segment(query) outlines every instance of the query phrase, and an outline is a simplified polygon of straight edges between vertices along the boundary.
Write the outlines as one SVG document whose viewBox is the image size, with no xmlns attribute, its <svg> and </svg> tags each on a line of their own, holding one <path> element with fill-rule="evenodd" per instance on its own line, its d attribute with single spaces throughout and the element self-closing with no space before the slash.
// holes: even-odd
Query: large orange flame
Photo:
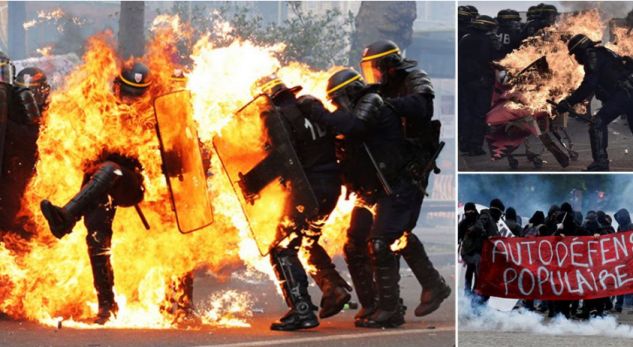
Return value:
<svg viewBox="0 0 633 347">
<path fill-rule="evenodd" d="M 164 328 L 173 326 L 173 318 L 161 309 L 161 305 L 171 293 L 174 281 L 191 270 L 202 268 L 219 275 L 227 275 L 231 270 L 242 266 L 272 275 L 268 260 L 259 255 L 233 190 L 215 154 L 211 155 L 211 174 L 207 182 L 214 209 L 215 223 L 206 229 L 185 235 L 178 233 L 168 196 L 153 119 L 152 98 L 170 91 L 172 71 L 177 67 L 172 60 L 174 53 L 173 43 L 180 39 L 173 24 L 155 30 L 144 59 L 155 77 L 151 89 L 141 100 L 131 105 L 119 104 L 113 95 L 111 82 L 119 72 L 121 64 L 113 48 L 111 34 L 101 34 L 89 39 L 83 61 L 66 79 L 63 87 L 52 93 L 50 107 L 44 118 L 38 143 L 39 153 L 37 171 L 23 200 L 26 214 L 32 217 L 33 238 L 27 242 L 7 235 L 0 244 L 0 310 L 12 317 L 33 320 L 49 326 L 64 318 L 66 326 L 93 327 L 85 321 L 96 313 L 97 306 L 85 241 L 85 227 L 79 222 L 72 233 L 59 240 L 52 238 L 39 208 L 40 199 L 48 199 L 59 205 L 68 201 L 81 186 L 84 166 L 105 150 L 137 157 L 144 166 L 146 193 L 141 205 L 151 226 L 151 230 L 145 230 L 134 210 L 119 208 L 113 225 L 112 262 L 115 274 L 115 295 L 120 308 L 117 318 L 107 323 L 106 327 Z M 314 71 L 297 62 L 283 67 L 273 54 L 283 50 L 283 46 L 258 47 L 248 42 L 236 41 L 225 47 L 216 47 L 205 37 L 197 43 L 191 57 L 194 63 L 187 85 L 193 95 L 194 117 L 198 124 L 198 133 L 207 150 L 212 150 L 211 140 L 242 105 L 251 100 L 250 87 L 261 76 L 275 72 L 290 85 L 304 85 L 304 92 L 324 99 L 326 78 L 334 71 Z M 252 299 L 248 293 L 235 291 L 217 292 L 201 310 L 202 321 L 207 324 L 246 326 Z M 353 200 L 342 199 L 325 229 L 322 241 L 332 255 L 340 252 Z M 256 137 L 261 134 L 252 133 L 243 135 Z"/>
</svg>

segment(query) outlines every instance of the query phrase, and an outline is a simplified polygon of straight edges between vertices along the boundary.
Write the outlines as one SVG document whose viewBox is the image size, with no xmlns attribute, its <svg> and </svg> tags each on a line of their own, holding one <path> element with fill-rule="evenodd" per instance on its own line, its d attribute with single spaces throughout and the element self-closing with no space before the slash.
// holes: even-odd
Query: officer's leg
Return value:
<svg viewBox="0 0 633 347">
<path fill-rule="evenodd" d="M 490 109 L 492 96 L 492 86 L 483 86 L 475 91 L 473 97 L 473 102 L 471 114 L 472 118 L 472 135 L 469 155 L 476 156 L 486 154 L 483 149 L 485 134 L 487 126 L 486 121 L 486 115 Z"/>
<path fill-rule="evenodd" d="M 626 112 L 621 95 L 616 95 L 612 101 L 603 104 L 601 109 L 598 112 L 589 128 L 590 142 L 592 146 L 593 163 L 588 166 L 586 170 L 589 171 L 609 171 L 609 163 L 607 150 L 608 142 L 608 125 L 621 114 Z"/>
<path fill-rule="evenodd" d="M 406 228 L 410 225 L 410 221 L 415 211 L 416 191 L 414 185 L 404 184 L 395 190 L 393 195 L 379 199 L 376 205 L 374 221 L 370 234 L 368 244 L 371 265 L 376 287 L 378 309 L 369 317 L 358 322 L 358 326 L 374 328 L 383 328 L 396 327 L 404 323 L 404 310 L 401 302 L 399 284 L 400 277 L 399 272 L 399 258 L 390 248 L 391 244 L 402 236 Z"/>
<path fill-rule="evenodd" d="M 372 225 L 373 217 L 371 211 L 364 207 L 356 206 L 352 211 L 350 225 L 347 231 L 347 239 L 344 245 L 343 252 L 358 300 L 362 307 L 355 316 L 355 321 L 363 319 L 372 314 L 375 310 L 375 299 L 376 295 L 369 258 L 367 243 L 367 239 Z"/>
<path fill-rule="evenodd" d="M 273 270 L 279 282 L 285 300 L 290 309 L 284 316 L 277 321 L 271 324 L 271 330 L 288 331 L 300 329 L 305 329 L 317 327 L 319 323 L 317 318 L 313 311 L 317 309 L 312 303 L 308 291 L 308 279 L 305 271 L 299 259 L 297 254 L 302 242 L 301 236 L 296 232 L 292 232 L 288 240 L 283 242 L 271 250 L 270 255 L 270 259 Z"/>
<path fill-rule="evenodd" d="M 104 162 L 99 167 L 89 178 L 82 188 L 63 208 L 53 205 L 49 200 L 42 200 L 40 205 L 42 212 L 45 217 L 54 236 L 60 238 L 71 232 L 75 224 L 87 210 L 94 206 L 95 201 L 102 199 L 110 190 L 122 176 L 123 172 L 118 164 L 111 162 Z"/>
<path fill-rule="evenodd" d="M 336 270 L 332 260 L 323 247 L 319 243 L 319 239 L 325 222 L 335 207 L 340 195 L 341 185 L 338 175 L 325 175 L 315 176 L 314 174 L 309 176 L 310 183 L 319 202 L 319 212 L 316 217 L 307 222 L 307 230 L 303 230 L 306 237 L 304 239 L 305 251 L 308 261 L 311 267 L 309 272 L 317 285 L 321 289 L 322 295 L 319 314 L 319 318 L 326 318 L 334 315 L 340 312 L 351 297 L 349 293 L 352 289 Z"/>
<path fill-rule="evenodd" d="M 111 250 L 112 224 L 116 209 L 109 201 L 107 197 L 104 197 L 95 208 L 85 213 L 84 222 L 87 230 L 87 234 L 86 238 L 93 275 L 93 281 L 97 294 L 99 309 L 95 322 L 97 324 L 103 324 L 110 319 L 111 314 L 116 316 L 118 309 L 113 293 L 114 275 L 110 260 Z"/>
<path fill-rule="evenodd" d="M 417 236 L 413 233 L 413 229 L 417 223 L 419 216 L 424 196 L 420 191 L 416 192 L 415 202 L 411 207 L 411 217 L 409 223 L 406 228 L 406 246 L 399 251 L 411 269 L 416 278 L 422 287 L 420 303 L 415 310 L 415 316 L 424 316 L 436 310 L 440 305 L 442 301 L 450 295 L 451 291 L 450 287 L 446 285 L 445 280 L 434 267 L 428 256 L 422 243 Z"/>
</svg>

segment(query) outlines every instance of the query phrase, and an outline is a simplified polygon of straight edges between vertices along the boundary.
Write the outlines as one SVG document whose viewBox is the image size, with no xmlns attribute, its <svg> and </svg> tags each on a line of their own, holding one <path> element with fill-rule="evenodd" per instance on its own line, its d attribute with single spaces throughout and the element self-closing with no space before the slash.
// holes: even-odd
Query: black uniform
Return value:
<svg viewBox="0 0 633 347">
<path fill-rule="evenodd" d="M 313 308 L 307 289 L 308 285 L 307 277 L 297 255 L 304 237 L 309 238 L 306 248 L 309 263 L 313 265 L 316 271 L 311 274 L 324 295 L 321 305 L 324 309 L 320 313 L 321 318 L 325 318 L 337 313 L 342 309 L 342 305 L 349 300 L 350 295 L 344 290 L 335 293 L 338 287 L 348 288 L 349 286 L 335 269 L 330 257 L 318 242 L 324 222 L 335 207 L 341 192 L 341 180 L 335 154 L 334 136 L 324 128 L 311 122 L 302 112 L 298 105 L 303 102 L 311 102 L 312 97 L 303 97 L 298 100 L 292 92 L 286 90 L 273 97 L 273 101 L 290 129 L 294 147 L 319 204 L 318 214 L 310 220 L 295 220 L 290 229 L 280 226 L 282 235 L 291 235 L 291 241 L 286 245 L 275 247 L 271 252 L 271 261 L 277 277 L 282 283 L 283 292 L 292 314 L 297 314 L 298 320 L 291 320 L 289 314 L 278 323 L 274 323 L 272 329 L 293 330 L 292 327 L 300 325 L 300 320 L 311 319 Z M 335 308 L 329 307 L 335 304 L 326 300 L 345 302 Z M 291 203 L 287 208 L 294 209 L 296 205 Z M 337 294 L 343 297 L 335 300 Z"/>
<path fill-rule="evenodd" d="M 25 223 L 16 221 L 21 207 L 21 200 L 28 184 L 35 172 L 35 166 L 37 159 L 37 140 L 39 133 L 40 110 L 31 91 L 24 87 L 16 87 L 0 82 L 6 91 L 8 110 L 7 124 L 2 167 L 0 174 L 0 230 L 17 232 L 26 238 L 30 233 L 24 229 Z"/>
<path fill-rule="evenodd" d="M 421 199 L 421 192 L 407 175 L 405 168 L 411 148 L 406 144 L 400 119 L 391 106 L 384 104 L 378 94 L 368 93 L 355 102 L 354 114 L 341 108 L 332 114 L 322 114 L 313 116 L 314 120 L 337 131 L 345 137 L 342 165 L 344 177 L 349 189 L 355 192 L 362 203 L 375 208 L 373 216 L 365 207 L 355 207 L 352 213 L 352 218 L 344 249 L 346 258 L 359 299 L 365 310 L 366 317 L 358 317 L 357 326 L 373 327 L 398 326 L 404 322 L 403 309 L 400 302 L 399 289 L 398 257 L 388 247 L 416 222 L 419 207 L 415 203 Z M 390 196 L 386 194 L 374 170 L 367 151 L 371 152 L 393 192 Z M 376 284 L 372 285 L 372 273 Z M 374 304 L 375 297 L 379 300 Z"/>
<path fill-rule="evenodd" d="M 458 227 L 458 241 L 461 247 L 469 228 L 471 228 L 476 222 L 479 216 L 479 214 L 474 203 L 469 202 L 464 205 L 464 218 L 459 222 Z M 475 265 L 466 263 L 466 267 L 464 287 L 465 293 L 470 296 L 472 293 L 473 280 L 475 275 L 476 269 Z"/>
<path fill-rule="evenodd" d="M 402 119 L 406 138 L 413 148 L 415 153 L 419 154 L 418 162 L 426 164 L 432 157 L 437 148 L 439 140 L 439 121 L 432 122 L 434 90 L 430 79 L 424 70 L 412 68 L 397 69 L 381 87 L 381 93 Z M 421 296 L 421 303 L 415 310 L 416 316 L 423 316 L 437 309 L 441 301 L 438 297 L 448 296 L 451 292 L 444 280 L 429 259 L 422 243 L 412 231 L 416 224 L 421 210 L 424 194 L 419 194 L 416 203 L 412 223 L 406 230 L 407 239 L 405 247 L 399 251 L 411 269 L 423 289 Z M 420 188 L 424 191 L 427 189 L 429 172 L 425 172 L 416 180 Z M 403 62 L 413 65 L 418 63 L 406 60 Z"/>
<path fill-rule="evenodd" d="M 490 109 L 495 78 L 495 74 L 491 63 L 500 57 L 499 52 L 498 41 L 494 33 L 478 30 L 467 35 L 459 42 L 458 51 L 459 58 L 458 68 L 459 80 L 458 87 L 459 143 L 460 151 L 467 152 L 471 155 L 479 155 L 484 154 L 482 149 L 486 128 L 485 116 Z"/>
<path fill-rule="evenodd" d="M 589 129 L 590 141 L 594 163 L 588 167 L 588 170 L 609 170 L 607 149 L 608 143 L 608 135 L 607 126 L 620 115 L 626 115 L 630 129 L 633 133 L 633 63 L 625 63 L 625 59 L 605 47 L 596 46 L 587 48 L 579 59 L 585 70 L 585 75 L 581 84 L 572 94 L 561 102 L 563 106 L 562 111 L 568 110 L 570 106 L 588 99 L 594 95 L 602 103 L 602 107 L 596 115 Z"/>
<path fill-rule="evenodd" d="M 523 39 L 522 31 L 523 29 L 520 22 L 516 21 L 498 21 L 499 23 L 495 33 L 500 44 L 500 58 L 504 57 L 511 52 L 519 47 Z"/>
</svg>

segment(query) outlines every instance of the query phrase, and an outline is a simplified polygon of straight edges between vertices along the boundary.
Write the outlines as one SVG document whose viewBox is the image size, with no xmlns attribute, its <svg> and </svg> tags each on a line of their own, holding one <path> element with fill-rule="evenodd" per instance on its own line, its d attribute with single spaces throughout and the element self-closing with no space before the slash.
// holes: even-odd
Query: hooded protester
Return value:
<svg viewBox="0 0 633 347">
<path fill-rule="evenodd" d="M 479 214 L 474 203 L 473 202 L 469 202 L 464 205 L 464 215 L 463 219 L 459 222 L 458 227 L 458 241 L 461 247 L 467 232 L 469 228 L 473 226 L 478 220 Z M 474 264 L 470 264 L 465 262 L 466 266 L 465 283 L 465 293 L 472 294 L 472 290 L 473 280 L 475 275 L 476 267 Z"/>
<path fill-rule="evenodd" d="M 533 215 L 528 222 L 528 223 L 523 230 L 521 237 L 529 237 L 540 236 L 540 229 L 545 226 L 545 216 L 543 211 L 537 210 Z"/>
<path fill-rule="evenodd" d="M 516 211 L 513 207 L 509 207 L 506 211 L 505 216 L 505 220 L 506 224 L 513 235 L 517 237 L 521 237 L 522 235 L 522 227 L 519 219 L 517 215 Z"/>
<path fill-rule="evenodd" d="M 615 212 L 614 218 L 618 224 L 617 233 L 622 232 L 629 231 L 633 230 L 633 223 L 631 222 L 631 218 L 629 213 L 627 209 L 623 208 Z M 625 297 L 631 297 L 631 295 L 621 295 L 616 297 L 615 309 L 617 313 L 621 313 L 624 305 Z M 633 10 L 631 13 L 633 14 Z"/>
</svg>

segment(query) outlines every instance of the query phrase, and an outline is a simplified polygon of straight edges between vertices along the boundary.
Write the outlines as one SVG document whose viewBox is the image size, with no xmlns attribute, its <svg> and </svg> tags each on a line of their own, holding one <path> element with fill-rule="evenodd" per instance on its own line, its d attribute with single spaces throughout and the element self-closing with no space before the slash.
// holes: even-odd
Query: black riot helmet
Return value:
<svg viewBox="0 0 633 347">
<path fill-rule="evenodd" d="M 548 4 L 540 4 L 539 7 L 539 18 L 544 21 L 547 25 L 551 25 L 554 24 L 559 14 L 557 9 L 556 6 Z"/>
<path fill-rule="evenodd" d="M 286 93 L 286 92 L 290 93 L 295 94 L 302 90 L 302 86 L 295 86 L 289 89 L 284 82 L 275 74 L 271 74 L 263 77 L 257 80 L 252 87 L 251 94 L 254 96 L 261 94 L 264 94 L 268 96 L 273 100 L 278 97 Z"/>
<path fill-rule="evenodd" d="M 39 108 L 40 112 L 46 110 L 48 106 L 48 101 L 51 88 L 47 81 L 47 77 L 44 71 L 36 67 L 26 67 L 17 74 L 15 81 L 15 85 L 19 87 L 24 87 L 30 89 L 34 96 L 36 102 Z"/>
<path fill-rule="evenodd" d="M 379 83 L 385 85 L 388 83 L 390 75 L 393 75 L 396 71 L 416 66 L 417 62 L 406 59 L 402 57 L 400 49 L 393 41 L 387 40 L 379 40 L 369 45 L 364 49 L 360 63 L 363 76 L 368 84 L 375 84 Z"/>
<path fill-rule="evenodd" d="M 480 15 L 471 24 L 472 28 L 478 31 L 485 32 L 489 32 L 493 30 L 494 30 L 497 25 L 496 21 L 491 17 L 486 15 Z"/>
<path fill-rule="evenodd" d="M 502 26 L 510 26 L 521 21 L 520 13 L 516 11 L 511 9 L 503 9 L 498 12 L 496 20 L 499 25 Z"/>
<path fill-rule="evenodd" d="M 474 6 L 468 5 L 464 5 L 466 6 L 458 6 L 458 23 L 464 24 L 468 24 L 469 23 L 478 16 L 478 11 Z"/>
<path fill-rule="evenodd" d="M 348 110 L 352 110 L 357 99 L 362 96 L 367 86 L 362 77 L 359 73 L 352 69 L 348 68 L 339 71 L 332 75 L 328 80 L 326 93 L 329 100 L 338 108 L 342 108 Z"/>
<path fill-rule="evenodd" d="M 540 8 L 536 6 L 530 6 L 527 11 L 526 16 L 528 21 L 530 21 L 538 19 L 540 15 Z"/>
<path fill-rule="evenodd" d="M 590 39 L 586 35 L 582 34 L 575 34 L 567 43 L 568 50 L 570 55 L 574 55 L 574 58 L 582 65 L 587 48 L 594 47 L 599 42 L 595 42 Z"/>
<path fill-rule="evenodd" d="M 10 59 L 4 52 L 0 51 L 0 82 L 11 84 L 13 83 L 13 80 L 15 69 Z"/>
<path fill-rule="evenodd" d="M 148 89 L 152 82 L 149 68 L 144 64 L 140 62 L 135 62 L 130 64 L 125 64 L 120 73 L 115 79 L 115 89 L 119 98 L 123 99 L 128 98 L 136 98 L 142 96 Z"/>
</svg>

